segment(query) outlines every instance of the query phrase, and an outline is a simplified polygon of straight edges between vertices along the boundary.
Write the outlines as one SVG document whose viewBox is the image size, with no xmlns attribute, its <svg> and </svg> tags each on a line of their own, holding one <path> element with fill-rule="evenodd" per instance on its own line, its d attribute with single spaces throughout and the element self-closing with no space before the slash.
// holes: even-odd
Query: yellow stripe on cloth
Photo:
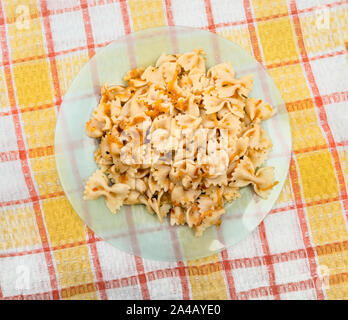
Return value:
<svg viewBox="0 0 348 320">
<path fill-rule="evenodd" d="M 228 299 L 226 282 L 225 281 L 218 254 L 209 257 L 191 261 L 187 262 L 189 269 L 189 279 L 191 284 L 192 292 L 192 299 L 198 300 L 201 299 L 207 300 L 216 299 L 222 300 L 223 299 Z M 209 290 L 204 289 L 209 287 Z"/>
<path fill-rule="evenodd" d="M 285 18 L 274 19 L 276 20 L 263 21 L 258 23 L 258 30 L 261 43 L 263 51 L 264 59 L 267 64 L 276 64 L 291 61 L 298 59 L 298 52 L 296 48 L 294 37 L 289 17 L 283 17 Z"/>
<path fill-rule="evenodd" d="M 280 15 L 286 14 L 288 13 L 288 9 L 286 0 L 252 0 L 252 3 L 254 11 L 255 18 L 276 17 Z"/>
<path fill-rule="evenodd" d="M 308 217 L 311 227 L 313 240 L 316 244 L 339 243 L 348 242 L 348 233 L 343 215 L 343 209 L 340 201 L 328 203 L 307 208 Z M 348 293 L 348 279 L 347 275 L 348 251 L 343 249 L 342 251 L 338 250 L 332 250 L 322 253 L 317 249 L 318 259 L 320 265 L 321 277 L 325 285 L 326 293 L 328 299 L 347 299 Z"/>
<path fill-rule="evenodd" d="M 4 109 L 8 109 L 10 104 L 7 91 L 5 73 L 2 67 L 0 70 L 0 112 L 4 110 Z"/>
<path fill-rule="evenodd" d="M 335 10 L 326 10 L 320 14 L 320 20 L 318 14 L 302 15 L 300 17 L 304 41 L 306 47 L 307 53 L 317 55 L 323 52 L 328 52 L 331 50 L 335 51 L 336 48 L 345 46 L 344 45 L 345 36 L 348 40 L 348 7 L 342 7 Z"/>
<path fill-rule="evenodd" d="M 0 215 L 0 226 L 6 225 L 7 227 L 0 232 L 0 251 L 10 250 L 14 249 L 21 250 L 27 250 L 27 248 L 38 247 L 41 245 L 40 238 L 37 228 L 34 210 L 32 206 L 27 206 L 23 207 L 18 207 L 6 209 Z"/>
<path fill-rule="evenodd" d="M 62 298 L 65 299 L 97 299 L 97 297 L 93 274 L 91 268 L 87 245 L 57 250 L 54 253 L 60 284 L 62 288 Z M 82 284 L 82 290 L 78 292 L 77 288 Z M 77 293 L 79 297 L 76 297 Z"/>
<path fill-rule="evenodd" d="M 131 18 L 133 25 L 133 31 L 136 31 L 148 28 L 165 25 L 165 18 L 163 5 L 163 1 L 159 0 L 154 0 L 150 1 L 144 0 L 129 0 L 129 6 L 131 13 Z"/>
<path fill-rule="evenodd" d="M 251 54 L 252 54 L 252 47 L 248 32 L 248 30 L 247 26 L 241 26 L 243 27 L 229 29 L 218 32 L 219 35 L 225 38 L 234 42 L 246 50 Z"/>
</svg>

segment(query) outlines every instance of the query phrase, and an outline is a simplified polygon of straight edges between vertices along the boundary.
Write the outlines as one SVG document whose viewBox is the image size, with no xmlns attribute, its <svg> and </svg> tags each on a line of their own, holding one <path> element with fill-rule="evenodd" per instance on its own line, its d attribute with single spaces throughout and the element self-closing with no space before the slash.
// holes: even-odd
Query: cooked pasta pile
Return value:
<svg viewBox="0 0 348 320">
<path fill-rule="evenodd" d="M 85 186 L 85 199 L 94 199 L 104 196 L 108 208 L 114 213 L 124 204 L 144 204 L 151 213 L 156 214 L 161 222 L 170 214 L 170 225 L 181 225 L 186 224 L 195 231 L 195 236 L 201 236 L 204 230 L 211 225 L 219 226 L 221 215 L 225 214 L 224 203 L 240 197 L 239 188 L 250 185 L 260 197 L 266 198 L 276 183 L 272 167 L 260 167 L 267 158 L 273 144 L 268 135 L 261 126 L 261 121 L 268 119 L 275 113 L 272 107 L 264 101 L 248 97 L 254 78 L 249 75 L 236 79 L 234 69 L 230 63 L 222 63 L 214 66 L 206 71 L 205 54 L 202 50 L 197 49 L 192 52 L 172 55 L 161 55 L 154 66 L 130 70 L 124 78 L 128 86 L 101 86 L 101 100 L 86 125 L 86 132 L 90 137 L 99 139 L 100 143 L 94 157 L 99 169 L 90 177 Z"/>
</svg>

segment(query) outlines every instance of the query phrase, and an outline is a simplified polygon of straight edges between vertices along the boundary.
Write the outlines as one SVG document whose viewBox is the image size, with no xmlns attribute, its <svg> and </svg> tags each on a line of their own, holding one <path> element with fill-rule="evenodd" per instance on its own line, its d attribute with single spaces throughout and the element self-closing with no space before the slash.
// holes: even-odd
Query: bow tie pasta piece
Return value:
<svg viewBox="0 0 348 320">
<path fill-rule="evenodd" d="M 269 149 L 257 149 L 249 148 L 247 152 L 248 157 L 251 161 L 252 162 L 254 167 L 256 168 L 260 166 L 267 160 L 270 151 L 270 147 Z"/>
<path fill-rule="evenodd" d="M 171 200 L 173 204 L 179 204 L 186 205 L 194 202 L 199 195 L 201 191 L 192 189 L 188 190 L 184 190 L 183 186 L 177 185 L 176 185 L 171 192 Z"/>
<path fill-rule="evenodd" d="M 185 71 L 189 71 L 193 69 L 197 69 L 198 70 L 203 74 L 204 74 L 206 70 L 205 63 L 205 59 L 202 55 L 203 51 L 201 49 L 197 49 L 192 52 L 187 53 L 180 55 L 177 61 L 178 65 L 182 67 Z"/>
<path fill-rule="evenodd" d="M 93 200 L 105 195 L 106 204 L 110 211 L 114 213 L 122 206 L 123 202 L 129 194 L 130 187 L 125 184 L 118 183 L 111 186 L 108 185 L 108 180 L 105 174 L 101 170 L 97 170 L 89 179 L 86 184 L 84 195 L 84 200 Z"/>
<path fill-rule="evenodd" d="M 216 65 L 212 67 L 208 70 L 207 75 L 209 77 L 215 81 L 221 79 L 219 80 L 229 81 L 235 79 L 235 72 L 233 67 L 231 63 L 227 62 L 225 63 L 221 63 Z"/>
<path fill-rule="evenodd" d="M 263 101 L 259 99 L 252 98 L 248 98 L 247 100 L 245 109 L 251 120 L 254 121 L 258 120 L 263 121 L 268 119 L 274 115 L 274 111 L 270 105 Z"/>
<path fill-rule="evenodd" d="M 160 57 L 157 60 L 155 65 L 156 67 L 160 67 L 162 64 L 170 62 L 170 63 L 178 61 L 177 60 L 177 55 L 174 55 L 162 53 Z"/>
<path fill-rule="evenodd" d="M 170 223 L 172 226 L 175 225 L 183 225 L 186 223 L 185 212 L 183 208 L 181 207 L 175 207 L 171 209 L 170 214 Z"/>
<path fill-rule="evenodd" d="M 156 215 L 162 223 L 168 214 L 172 225 L 187 225 L 194 230 L 196 236 L 201 236 L 206 228 L 212 225 L 220 226 L 221 216 L 225 213 L 224 204 L 242 196 L 239 189 L 248 185 L 262 198 L 266 198 L 275 184 L 273 167 L 261 167 L 267 158 L 272 146 L 271 139 L 261 126 L 261 122 L 270 118 L 275 112 L 271 106 L 259 99 L 248 97 L 252 88 L 253 76 L 247 75 L 237 78 L 231 63 L 227 62 L 216 65 L 206 71 L 204 52 L 200 48 L 193 51 L 181 54 L 162 54 L 153 66 L 132 69 L 123 77 L 128 86 L 102 86 L 100 100 L 86 125 L 86 132 L 90 137 L 99 139 L 99 146 L 93 155 L 99 169 L 90 177 L 85 186 L 84 199 L 96 199 L 103 196 L 110 211 L 115 214 L 122 204 L 144 204 L 149 212 Z"/>
<path fill-rule="evenodd" d="M 222 195 L 225 200 L 229 202 L 233 201 L 234 199 L 242 197 L 239 191 L 239 188 L 227 186 L 223 186 L 222 189 Z"/>
<path fill-rule="evenodd" d="M 164 87 L 165 85 L 165 81 L 163 77 L 163 75 L 161 71 L 158 67 L 154 67 L 150 66 L 148 68 L 147 67 L 141 76 L 141 79 L 144 80 L 148 83 L 150 83 L 156 85 L 160 87 Z"/>
<path fill-rule="evenodd" d="M 227 103 L 228 105 L 228 101 L 224 99 L 218 97 L 216 91 L 212 90 L 211 91 L 207 90 L 203 95 L 203 105 L 206 111 L 206 114 L 213 114 L 219 112 Z"/>
<path fill-rule="evenodd" d="M 269 149 L 272 147 L 272 143 L 268 135 L 264 129 L 263 129 L 259 123 L 256 123 L 243 133 L 243 137 L 248 138 L 249 140 L 249 145 L 251 148 L 258 149 Z"/>
<path fill-rule="evenodd" d="M 153 169 L 150 171 L 152 171 L 152 175 L 154 179 L 163 190 L 167 192 L 169 188 L 170 182 L 169 175 L 171 168 L 169 165 L 154 165 Z"/>
<path fill-rule="evenodd" d="M 238 187 L 242 187 L 247 185 L 252 184 L 255 191 L 260 197 L 265 198 L 267 197 L 270 191 L 278 182 L 274 182 L 274 167 L 266 167 L 260 168 L 255 171 L 253 164 L 248 157 L 243 157 L 243 158 L 238 165 L 235 170 L 233 174 L 233 186 Z"/>
<path fill-rule="evenodd" d="M 239 78 L 237 82 L 241 85 L 240 86 L 237 90 L 239 96 L 243 98 L 247 98 L 252 88 L 254 75 L 245 75 L 240 78 Z"/>
<path fill-rule="evenodd" d="M 111 116 L 110 111 L 110 105 L 99 104 L 97 108 L 94 111 L 91 118 L 86 124 L 86 127 L 85 125 L 87 135 L 91 137 L 92 138 L 99 138 L 103 136 L 106 132 L 112 128 L 112 123 L 110 117 Z"/>
<path fill-rule="evenodd" d="M 264 167 L 256 170 L 255 178 L 256 176 L 256 178 L 253 185 L 255 192 L 262 198 L 267 198 L 269 194 L 271 189 L 276 185 L 278 184 L 278 181 L 274 181 L 274 168 L 272 167 Z"/>
</svg>

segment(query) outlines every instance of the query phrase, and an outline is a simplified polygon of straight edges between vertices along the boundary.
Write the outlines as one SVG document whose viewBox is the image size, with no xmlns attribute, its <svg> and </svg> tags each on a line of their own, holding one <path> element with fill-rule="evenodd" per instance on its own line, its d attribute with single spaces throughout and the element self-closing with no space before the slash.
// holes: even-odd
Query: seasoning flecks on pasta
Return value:
<svg viewBox="0 0 348 320">
<path fill-rule="evenodd" d="M 273 167 L 261 167 L 272 147 L 272 143 L 267 133 L 261 126 L 261 122 L 273 116 L 274 110 L 269 104 L 259 99 L 248 97 L 253 83 L 253 75 L 243 76 L 237 79 L 233 67 L 230 63 L 220 63 L 206 71 L 205 54 L 200 48 L 192 52 L 169 55 L 162 54 L 153 67 L 131 69 L 123 78 L 127 85 L 102 86 L 100 101 L 86 125 L 86 131 L 89 136 L 99 140 L 99 146 L 94 156 L 99 169 L 86 182 L 84 198 L 89 201 L 104 196 L 107 206 L 113 214 L 124 204 L 144 204 L 149 212 L 157 215 L 161 223 L 169 215 L 171 225 L 187 225 L 195 230 L 195 236 L 201 236 L 205 229 L 212 225 L 220 226 L 221 216 L 225 213 L 224 204 L 240 197 L 239 188 L 250 185 L 259 197 L 266 198 L 275 185 Z"/>
</svg>

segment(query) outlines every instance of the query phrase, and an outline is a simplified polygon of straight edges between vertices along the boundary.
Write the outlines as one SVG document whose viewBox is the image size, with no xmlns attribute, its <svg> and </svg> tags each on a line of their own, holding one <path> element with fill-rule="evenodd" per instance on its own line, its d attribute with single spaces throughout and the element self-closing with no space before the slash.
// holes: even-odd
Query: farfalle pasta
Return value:
<svg viewBox="0 0 348 320">
<path fill-rule="evenodd" d="M 218 64 L 206 71 L 205 54 L 200 48 L 192 52 L 169 55 L 162 54 L 153 67 L 131 69 L 123 78 L 127 85 L 102 86 L 100 101 L 86 125 L 86 131 L 89 136 L 99 140 L 99 146 L 94 156 L 99 169 L 88 179 L 85 188 L 84 199 L 91 200 L 104 196 L 107 206 L 113 214 L 124 204 L 144 204 L 149 212 L 157 215 L 161 223 L 169 215 L 171 225 L 187 225 L 194 230 L 196 236 L 201 236 L 206 228 L 212 225 L 220 226 L 221 216 L 225 213 L 224 204 L 240 197 L 239 189 L 250 185 L 259 197 L 266 198 L 275 184 L 273 167 L 261 167 L 272 147 L 271 139 L 262 127 L 261 122 L 273 116 L 275 111 L 269 104 L 259 99 L 248 97 L 252 87 L 253 75 L 247 75 L 236 79 L 235 71 L 230 63 Z"/>
</svg>

